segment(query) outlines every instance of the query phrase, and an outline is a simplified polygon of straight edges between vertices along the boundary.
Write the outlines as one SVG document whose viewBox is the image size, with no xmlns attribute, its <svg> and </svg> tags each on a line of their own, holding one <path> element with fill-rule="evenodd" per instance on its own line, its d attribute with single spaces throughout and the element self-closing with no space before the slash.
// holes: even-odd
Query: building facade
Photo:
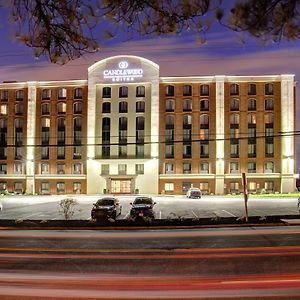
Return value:
<svg viewBox="0 0 300 300">
<path fill-rule="evenodd" d="M 203 192 L 216 194 L 239 193 L 242 189 L 241 174 L 246 172 L 249 192 L 293 192 L 296 186 L 295 161 L 295 86 L 294 75 L 160 77 L 158 65 L 144 58 L 133 56 L 116 56 L 99 61 L 88 68 L 88 80 L 56 81 L 3 82 L 0 87 L 0 190 L 19 193 L 54 194 L 79 193 L 96 194 L 103 193 L 184 194 L 190 186 L 200 187 Z"/>
</svg>

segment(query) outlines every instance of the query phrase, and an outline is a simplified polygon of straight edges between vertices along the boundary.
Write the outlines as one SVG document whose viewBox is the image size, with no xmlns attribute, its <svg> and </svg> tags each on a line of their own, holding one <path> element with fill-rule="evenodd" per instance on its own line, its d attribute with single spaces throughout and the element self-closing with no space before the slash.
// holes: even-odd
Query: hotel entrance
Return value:
<svg viewBox="0 0 300 300">
<path fill-rule="evenodd" d="M 130 194 L 131 192 L 131 179 L 112 179 L 111 182 L 111 193 L 120 194 Z"/>
</svg>

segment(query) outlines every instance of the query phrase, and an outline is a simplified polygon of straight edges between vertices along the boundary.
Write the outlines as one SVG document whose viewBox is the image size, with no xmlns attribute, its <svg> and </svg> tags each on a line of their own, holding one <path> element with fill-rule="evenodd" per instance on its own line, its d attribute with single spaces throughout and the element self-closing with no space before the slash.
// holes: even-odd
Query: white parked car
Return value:
<svg viewBox="0 0 300 300">
<path fill-rule="evenodd" d="M 190 188 L 187 193 L 187 198 L 199 198 L 199 200 L 202 196 L 202 193 L 200 189 L 198 188 Z"/>
</svg>

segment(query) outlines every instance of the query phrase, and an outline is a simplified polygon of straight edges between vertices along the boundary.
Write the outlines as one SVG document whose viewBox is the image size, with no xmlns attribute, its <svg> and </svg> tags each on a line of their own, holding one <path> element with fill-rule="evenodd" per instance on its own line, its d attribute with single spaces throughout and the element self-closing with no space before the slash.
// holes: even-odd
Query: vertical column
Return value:
<svg viewBox="0 0 300 300">
<path fill-rule="evenodd" d="M 294 180 L 295 167 L 294 158 L 295 160 L 294 145 L 295 141 L 294 140 L 295 120 L 294 107 L 294 75 L 281 75 L 281 132 L 282 136 L 281 141 L 281 173 L 282 177 L 281 182 L 281 192 L 284 193 L 293 192 L 295 188 L 295 178 Z"/>
<path fill-rule="evenodd" d="M 26 192 L 34 195 L 37 191 L 35 185 L 35 175 L 36 169 L 35 162 L 36 134 L 36 88 L 37 82 L 28 82 L 28 96 L 27 119 L 27 149 L 26 154 L 27 152 L 26 159 Z"/>
<path fill-rule="evenodd" d="M 225 76 L 215 76 L 216 86 L 216 124 L 215 128 L 216 132 L 216 168 L 215 189 L 215 194 L 224 194 L 224 86 Z"/>
</svg>

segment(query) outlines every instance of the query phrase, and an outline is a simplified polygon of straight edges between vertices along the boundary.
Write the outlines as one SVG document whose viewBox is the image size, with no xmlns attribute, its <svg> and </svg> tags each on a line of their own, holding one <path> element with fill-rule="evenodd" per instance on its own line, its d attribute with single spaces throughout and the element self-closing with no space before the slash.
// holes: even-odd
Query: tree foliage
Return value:
<svg viewBox="0 0 300 300">
<path fill-rule="evenodd" d="M 217 0 L 102 0 L 13 0 L 7 2 L 13 22 L 16 27 L 16 38 L 26 45 L 33 48 L 36 56 L 47 55 L 51 62 L 63 64 L 70 60 L 78 58 L 86 52 L 94 52 L 99 50 L 99 39 L 94 37 L 95 33 L 103 32 L 106 38 L 114 37 L 120 32 L 126 32 L 128 38 L 134 38 L 142 36 L 149 36 L 177 34 L 187 31 L 197 34 L 197 40 L 205 41 L 205 34 L 215 20 L 231 30 L 239 32 L 247 32 L 252 36 L 264 41 L 273 40 L 279 43 L 282 39 L 291 40 L 300 39 L 300 0 L 241 0 L 234 3 L 229 7 L 227 1 Z"/>
</svg>

